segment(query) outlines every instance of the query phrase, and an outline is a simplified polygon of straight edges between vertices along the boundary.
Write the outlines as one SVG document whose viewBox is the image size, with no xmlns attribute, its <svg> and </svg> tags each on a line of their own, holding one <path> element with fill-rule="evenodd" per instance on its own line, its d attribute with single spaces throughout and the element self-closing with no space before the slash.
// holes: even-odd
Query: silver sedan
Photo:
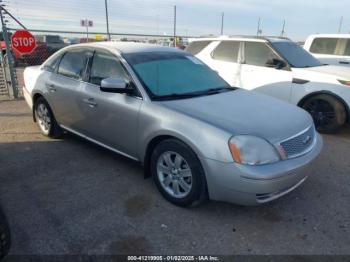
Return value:
<svg viewBox="0 0 350 262">
<path fill-rule="evenodd" d="M 291 191 L 304 182 L 309 175 L 304 169 L 319 153 L 322 147 L 322 138 L 315 130 L 311 116 L 301 109 L 273 98 L 230 87 L 219 75 L 190 54 L 176 49 L 151 45 L 131 43 L 97 43 L 70 46 L 60 50 L 39 67 L 27 67 L 24 72 L 25 87 L 24 94 L 42 133 L 50 137 L 58 137 L 64 129 L 106 148 L 142 163 L 144 167 L 146 176 L 152 176 L 158 189 L 165 198 L 176 205 L 189 206 L 197 204 L 208 198 L 214 200 L 226 201 L 244 205 L 255 205 L 271 201 Z"/>
</svg>

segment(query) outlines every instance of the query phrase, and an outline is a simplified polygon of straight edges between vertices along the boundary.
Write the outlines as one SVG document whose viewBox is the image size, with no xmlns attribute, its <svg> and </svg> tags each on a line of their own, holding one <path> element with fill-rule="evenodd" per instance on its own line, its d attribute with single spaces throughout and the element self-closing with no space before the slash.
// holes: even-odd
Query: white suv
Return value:
<svg viewBox="0 0 350 262">
<path fill-rule="evenodd" d="M 297 44 L 287 39 L 282 38 L 244 37 L 223 37 L 215 38 L 198 39 L 190 43 L 186 50 L 194 55 L 220 74 L 231 86 L 239 87 L 250 90 L 258 91 L 295 104 L 307 110 L 312 116 L 318 131 L 325 133 L 333 133 L 349 119 L 350 91 L 350 68 L 336 66 L 324 65 Z"/>
<path fill-rule="evenodd" d="M 318 59 L 323 63 L 330 64 L 346 66 L 350 66 L 350 34 L 320 34 L 318 35 L 312 35 L 308 37 L 304 45 L 304 49 L 308 51 L 314 55 Z"/>
</svg>

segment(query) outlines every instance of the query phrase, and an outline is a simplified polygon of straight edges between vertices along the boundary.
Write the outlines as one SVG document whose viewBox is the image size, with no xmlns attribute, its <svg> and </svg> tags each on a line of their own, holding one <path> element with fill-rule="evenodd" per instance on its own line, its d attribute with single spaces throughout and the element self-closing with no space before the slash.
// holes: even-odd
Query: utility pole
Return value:
<svg viewBox="0 0 350 262">
<path fill-rule="evenodd" d="M 85 18 L 86 28 L 86 43 L 90 42 L 89 41 L 89 29 L 88 31 L 89 24 L 88 26 L 89 21 L 86 19 Z"/>
<path fill-rule="evenodd" d="M 221 23 L 221 35 L 223 35 L 224 25 L 224 12 L 222 12 Z"/>
<path fill-rule="evenodd" d="M 285 19 L 283 22 L 282 32 L 281 30 L 281 36 L 283 37 L 285 33 L 285 29 L 286 21 Z"/>
<path fill-rule="evenodd" d="M 107 0 L 105 0 L 105 5 L 106 21 L 107 37 L 110 42 L 111 39 L 109 29 L 109 22 L 108 11 L 108 7 Z"/>
<path fill-rule="evenodd" d="M 3 37 L 5 42 L 6 52 L 7 62 L 9 69 L 10 79 L 11 85 L 11 89 L 9 89 L 10 95 L 16 98 L 18 97 L 17 90 L 17 84 L 14 72 L 13 63 L 13 59 L 10 47 L 10 41 L 9 36 L 7 30 L 6 24 L 4 20 L 3 13 L 4 12 L 8 13 L 1 5 L 0 7 L 0 16 L 2 27 Z"/>
<path fill-rule="evenodd" d="M 160 34 L 159 29 L 159 16 L 157 13 L 156 20 L 156 28 L 157 32 L 156 30 L 158 36 Z"/>
<path fill-rule="evenodd" d="M 261 19 L 259 16 L 258 22 L 257 35 L 258 37 L 260 33 L 261 35 L 262 31 L 260 28 L 261 24 Z"/>
<path fill-rule="evenodd" d="M 176 47 L 176 17 L 177 19 L 176 15 L 177 16 L 176 10 L 177 12 L 176 8 L 176 4 L 174 7 L 174 47 Z"/>
<path fill-rule="evenodd" d="M 341 33 L 343 21 L 343 16 L 341 16 L 339 24 L 338 33 L 339 35 Z"/>
</svg>

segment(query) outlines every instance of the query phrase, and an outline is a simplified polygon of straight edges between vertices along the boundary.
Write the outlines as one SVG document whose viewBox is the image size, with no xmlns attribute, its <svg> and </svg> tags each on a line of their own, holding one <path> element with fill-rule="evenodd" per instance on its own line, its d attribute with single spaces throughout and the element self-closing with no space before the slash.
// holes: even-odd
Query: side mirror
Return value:
<svg viewBox="0 0 350 262">
<path fill-rule="evenodd" d="M 277 69 L 281 69 L 285 67 L 287 63 L 282 60 L 274 58 L 275 59 L 271 59 L 267 61 L 265 65 L 268 67 L 276 68 Z"/>
<path fill-rule="evenodd" d="M 115 93 L 124 93 L 128 94 L 132 93 L 133 89 L 129 88 L 128 87 L 128 82 L 121 78 L 117 77 L 110 77 L 105 79 L 104 79 L 101 81 L 100 90 L 104 92 Z"/>
</svg>

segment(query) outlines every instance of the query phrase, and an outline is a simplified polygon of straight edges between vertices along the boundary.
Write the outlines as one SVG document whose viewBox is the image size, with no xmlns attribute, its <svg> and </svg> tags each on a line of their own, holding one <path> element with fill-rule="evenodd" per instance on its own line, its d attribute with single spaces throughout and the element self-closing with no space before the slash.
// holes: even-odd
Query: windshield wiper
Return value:
<svg viewBox="0 0 350 262">
<path fill-rule="evenodd" d="M 191 93 L 186 93 L 182 94 L 178 93 L 172 93 L 172 94 L 160 96 L 153 96 L 152 100 L 168 100 L 183 99 L 195 97 L 200 95 L 197 94 Z"/>
<path fill-rule="evenodd" d="M 221 87 L 217 88 L 213 88 L 202 91 L 200 91 L 206 94 L 215 94 L 227 91 L 232 91 L 236 89 L 232 87 Z"/>
<path fill-rule="evenodd" d="M 235 90 L 235 88 L 229 87 L 221 87 L 219 88 L 213 88 L 205 90 L 198 91 L 186 93 L 173 93 L 168 95 L 160 96 L 155 96 L 154 95 L 153 100 L 162 100 L 183 99 L 196 97 L 201 96 L 211 95 L 229 91 L 231 91 Z"/>
</svg>

